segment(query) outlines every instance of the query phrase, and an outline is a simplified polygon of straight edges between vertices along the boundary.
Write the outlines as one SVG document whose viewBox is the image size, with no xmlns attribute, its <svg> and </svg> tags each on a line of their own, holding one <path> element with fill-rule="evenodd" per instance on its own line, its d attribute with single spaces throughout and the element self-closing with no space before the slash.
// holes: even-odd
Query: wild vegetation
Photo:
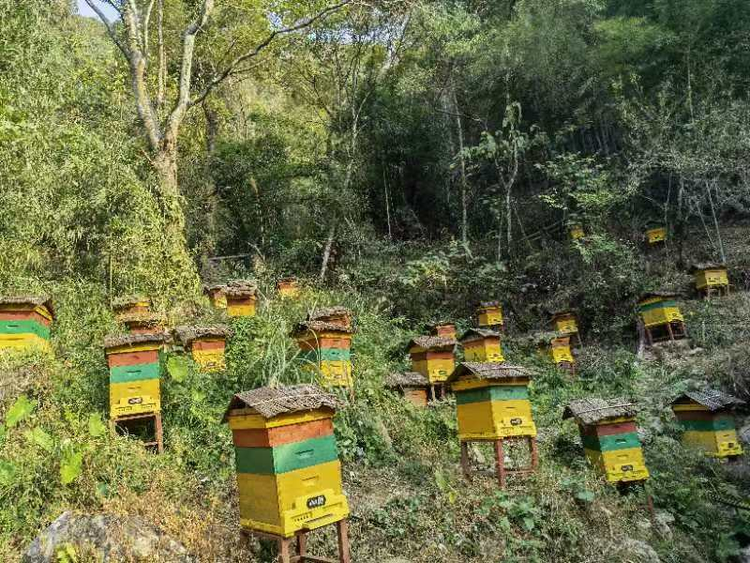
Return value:
<svg viewBox="0 0 750 563">
<path fill-rule="evenodd" d="M 220 419 L 233 393 L 263 385 L 309 381 L 288 331 L 315 306 L 340 304 L 353 309 L 358 327 L 353 343 L 356 394 L 336 416 L 336 432 L 352 514 L 353 561 L 594 561 L 733 562 L 750 542 L 750 516 L 716 499 L 750 496 L 747 462 L 716 463 L 682 447 L 668 403 L 677 392 L 706 382 L 748 401 L 750 316 L 750 99 L 750 4 L 742 0 L 355 0 L 345 2 L 129 0 L 78 2 L 122 15 L 108 22 L 80 16 L 69 0 L 0 0 L 0 294 L 40 293 L 52 296 L 59 315 L 52 332 L 54 355 L 3 356 L 0 365 L 0 561 L 18 561 L 29 542 L 64 510 L 142 516 L 185 544 L 201 561 L 264 561 L 269 552 L 240 538 L 231 436 Z M 535 368 L 531 399 L 540 435 L 541 469 L 500 492 L 491 478 L 465 482 L 459 471 L 454 400 L 420 411 L 382 387 L 385 375 L 407 368 L 404 344 L 434 321 L 449 318 L 467 330 L 476 300 L 502 299 L 509 327 L 503 346 L 507 360 Z M 258 317 L 234 321 L 226 371 L 207 376 L 192 368 L 163 382 L 166 454 L 157 456 L 107 430 L 107 370 L 101 340 L 118 329 L 109 307 L 113 298 L 133 292 L 149 294 L 171 324 L 220 320 L 201 293 L 200 283 L 252 277 L 262 290 Z M 560 419 L 569 399 L 591 396 L 626 396 L 638 402 L 646 461 L 652 476 L 646 488 L 622 496 L 587 466 L 574 423 Z M 690 293 L 689 264 L 707 260 L 727 263 L 733 291 L 727 298 L 683 301 L 691 347 L 638 355 L 634 305 L 641 292 L 661 287 Z M 568 378 L 524 345 L 523 335 L 548 326 L 548 308 L 576 306 L 585 336 L 576 378 Z M 292 273 L 308 288 L 298 302 L 276 300 L 272 284 Z M 669 240 L 656 252 L 643 245 L 643 231 L 651 221 L 668 226 Z M 571 242 L 566 228 L 575 221 L 588 236 Z M 324 533 L 313 541 L 330 550 L 335 538 Z M 646 495 L 653 494 L 656 520 L 646 510 Z"/>
</svg>

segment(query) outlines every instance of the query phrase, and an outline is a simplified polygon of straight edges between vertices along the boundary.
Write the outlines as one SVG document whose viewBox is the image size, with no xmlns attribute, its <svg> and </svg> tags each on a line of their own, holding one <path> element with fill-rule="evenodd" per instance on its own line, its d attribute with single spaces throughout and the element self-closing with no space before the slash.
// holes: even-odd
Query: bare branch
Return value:
<svg viewBox="0 0 750 563">
<path fill-rule="evenodd" d="M 293 26 L 274 31 L 270 34 L 259 44 L 254 48 L 231 61 L 224 70 L 214 77 L 198 95 L 198 96 L 189 102 L 191 106 L 201 103 L 214 89 L 230 76 L 232 75 L 237 67 L 246 61 L 258 55 L 274 41 L 277 37 L 289 34 L 306 28 L 351 3 L 351 0 L 344 0 L 344 1 L 324 9 L 315 15 Z"/>
<path fill-rule="evenodd" d="M 100 21 L 104 24 L 108 34 L 114 43 L 120 50 L 127 59 L 129 56 L 125 47 L 116 35 L 114 28 L 108 20 L 101 9 L 94 4 L 95 0 L 85 0 L 87 4 L 96 14 Z M 119 14 L 119 9 L 115 8 Z M 107 2 L 111 5 L 113 3 Z"/>
<path fill-rule="evenodd" d="M 143 39 L 142 47 L 145 55 L 148 56 L 149 44 L 149 34 L 150 20 L 153 8 L 156 0 L 150 0 L 145 12 L 144 17 L 144 22 L 142 35 Z"/>
</svg>

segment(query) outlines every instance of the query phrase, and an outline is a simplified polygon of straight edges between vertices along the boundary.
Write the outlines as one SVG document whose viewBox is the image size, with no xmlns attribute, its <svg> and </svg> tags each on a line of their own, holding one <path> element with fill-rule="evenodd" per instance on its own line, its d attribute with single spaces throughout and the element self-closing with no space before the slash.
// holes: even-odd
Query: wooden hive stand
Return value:
<svg viewBox="0 0 750 563">
<path fill-rule="evenodd" d="M 305 561 L 350 563 L 347 519 L 349 512 L 348 502 L 343 490 L 341 469 L 332 418 L 340 402 L 336 397 L 314 385 L 297 385 L 286 387 L 263 387 L 234 395 L 222 420 L 230 425 L 235 449 L 235 464 L 239 496 L 240 522 L 244 533 L 275 541 L 279 548 L 279 559 L 284 563 Z M 338 528 L 339 558 L 335 560 L 306 554 L 307 538 L 310 531 L 334 525 Z M 296 540 L 296 555 L 291 553 Z"/>
<path fill-rule="evenodd" d="M 658 342 L 679 340 L 687 337 L 687 330 L 684 319 L 677 302 L 678 294 L 667 291 L 655 291 L 644 294 L 638 301 L 638 310 L 648 346 Z"/>
<path fill-rule="evenodd" d="M 490 443 L 494 445 L 496 477 L 501 488 L 506 486 L 507 476 L 513 474 L 530 474 L 538 468 L 537 435 L 527 389 L 532 374 L 524 368 L 495 362 L 463 362 L 457 366 L 447 382 L 456 396 L 458 430 L 461 452 L 461 465 L 464 476 L 471 481 L 471 466 L 469 448 L 471 443 Z M 514 442 L 525 442 L 528 446 L 531 460 L 528 467 L 508 468 L 505 464 L 506 446 Z"/>
<path fill-rule="evenodd" d="M 110 422 L 111 432 L 116 433 L 118 428 L 122 429 L 128 434 L 136 428 L 152 422 L 153 424 L 153 440 L 144 442 L 144 447 L 154 447 L 159 454 L 164 453 L 162 419 L 160 411 L 152 413 L 146 413 L 126 416 L 122 416 L 112 419 Z"/>
</svg>

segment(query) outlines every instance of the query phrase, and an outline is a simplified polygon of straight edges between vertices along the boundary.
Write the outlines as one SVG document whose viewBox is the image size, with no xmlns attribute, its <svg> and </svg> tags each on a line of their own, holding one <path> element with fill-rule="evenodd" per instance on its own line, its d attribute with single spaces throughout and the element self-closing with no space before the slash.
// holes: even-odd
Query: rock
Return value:
<svg viewBox="0 0 750 563">
<path fill-rule="evenodd" d="M 664 540 L 671 540 L 673 535 L 672 533 L 671 526 L 675 521 L 674 515 L 667 511 L 658 511 L 656 513 L 654 525 L 656 531 Z"/>
<path fill-rule="evenodd" d="M 750 563 L 750 546 L 747 546 L 740 551 L 738 558 L 738 563 Z"/>
<path fill-rule="evenodd" d="M 750 445 L 750 424 L 746 424 L 739 430 L 738 435 L 741 441 L 745 443 L 746 444 Z"/>
<path fill-rule="evenodd" d="M 659 556 L 651 546 L 642 541 L 628 538 L 621 545 L 620 551 L 635 563 L 661 563 Z"/>
<path fill-rule="evenodd" d="M 98 515 L 75 514 L 67 510 L 60 516 L 32 542 L 23 557 L 23 563 L 54 563 L 58 561 L 57 554 L 64 550 L 76 554 L 84 553 L 91 556 L 93 560 L 107 562 L 124 561 L 158 561 L 164 563 L 197 563 L 197 559 L 189 555 L 183 545 L 167 536 L 158 528 L 139 517 L 120 517 L 106 514 Z"/>
</svg>

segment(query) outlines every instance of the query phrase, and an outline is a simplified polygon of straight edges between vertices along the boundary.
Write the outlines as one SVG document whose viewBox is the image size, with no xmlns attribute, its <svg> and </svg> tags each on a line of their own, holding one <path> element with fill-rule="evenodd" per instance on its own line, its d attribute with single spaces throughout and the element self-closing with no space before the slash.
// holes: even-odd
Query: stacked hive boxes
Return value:
<svg viewBox="0 0 750 563">
<path fill-rule="evenodd" d="M 296 340 L 300 349 L 300 357 L 305 361 L 305 365 L 319 373 L 321 384 L 327 387 L 349 387 L 353 386 L 352 373 L 351 346 L 353 330 L 350 311 L 342 307 L 334 307 L 317 310 L 308 316 L 308 320 L 297 325 L 291 334 Z"/>
<path fill-rule="evenodd" d="M 591 465 L 601 472 L 609 483 L 620 483 L 646 480 L 649 475 L 645 462 L 635 422 L 637 411 L 634 405 L 622 398 L 617 398 L 608 400 L 593 398 L 573 401 L 565 409 L 563 419 L 573 417 L 578 424 L 585 453 Z"/>
<path fill-rule="evenodd" d="M 683 444 L 703 450 L 709 457 L 731 457 L 741 455 L 742 451 L 735 427 L 735 422 L 732 410 L 744 402 L 719 391 L 708 389 L 703 391 L 688 392 L 678 397 L 672 404 L 672 408 L 676 417 L 684 431 L 682 438 Z"/>
<path fill-rule="evenodd" d="M 386 380 L 386 388 L 399 392 L 410 402 L 416 406 L 422 407 L 427 406 L 428 400 L 428 391 L 429 383 L 426 377 L 419 373 L 415 372 L 407 372 L 403 373 L 395 373 L 390 375 Z"/>
<path fill-rule="evenodd" d="M 121 417 L 147 413 L 159 413 L 161 408 L 160 381 L 160 354 L 164 340 L 164 334 L 130 334 L 123 336 L 110 336 L 105 338 L 104 346 L 110 373 L 110 418 L 114 420 Z"/>
<path fill-rule="evenodd" d="M 694 276 L 696 289 L 701 293 L 708 294 L 713 291 L 721 293 L 728 293 L 729 287 L 728 274 L 726 266 L 720 264 L 710 263 L 695 264 L 690 268 Z"/>
<path fill-rule="evenodd" d="M 523 367 L 494 363 L 464 362 L 459 364 L 449 378 L 448 383 L 456 397 L 459 439 L 464 440 L 489 440 L 516 437 L 536 437 L 536 427 L 533 419 L 528 390 L 531 374 Z"/>
<path fill-rule="evenodd" d="M 454 352 L 456 344 L 455 339 L 435 336 L 421 336 L 412 339 L 406 347 L 411 359 L 411 370 L 423 375 L 431 385 L 440 384 L 446 381 L 455 368 Z"/>
<path fill-rule="evenodd" d="M 484 328 L 497 329 L 502 329 L 504 322 L 502 306 L 499 301 L 488 301 L 486 302 L 480 302 L 476 310 L 477 326 Z"/>
<path fill-rule="evenodd" d="M 676 300 L 677 294 L 666 291 L 655 291 L 644 294 L 638 302 L 638 311 L 650 341 L 683 338 L 686 334 L 684 319 Z"/>
<path fill-rule="evenodd" d="M 16 297 L 0 297 L 0 350 L 23 350 L 34 349 L 49 350 L 50 327 L 54 319 L 54 310 L 51 302 L 47 297 L 31 296 L 20 296 Z"/>
<path fill-rule="evenodd" d="M 564 310 L 552 314 L 552 323 L 554 331 L 562 335 L 569 336 L 573 341 L 580 342 L 579 331 L 576 315 L 574 311 L 570 310 Z"/>
<path fill-rule="evenodd" d="M 221 325 L 201 327 L 183 326 L 175 328 L 175 335 L 177 340 L 187 352 L 190 352 L 194 361 L 204 373 L 226 370 L 225 352 L 226 338 L 232 333 L 228 326 Z"/>
<path fill-rule="evenodd" d="M 256 315 L 257 297 L 257 289 L 252 282 L 241 280 L 237 280 L 228 283 L 223 290 L 224 295 L 226 299 L 226 305 L 227 314 L 231 317 L 251 317 Z"/>
<path fill-rule="evenodd" d="M 500 333 L 489 329 L 469 329 L 463 336 L 460 341 L 464 350 L 464 357 L 467 362 L 493 362 L 500 363 L 504 362 Z"/>
<path fill-rule="evenodd" d="M 310 530 L 342 520 L 348 515 L 348 504 L 342 490 L 341 469 L 331 421 L 338 403 L 334 397 L 311 385 L 299 385 L 285 388 L 262 388 L 234 395 L 224 418 L 232 430 L 239 492 L 241 525 L 246 529 L 268 533 L 283 537 L 290 537 L 300 530 Z"/>
</svg>

